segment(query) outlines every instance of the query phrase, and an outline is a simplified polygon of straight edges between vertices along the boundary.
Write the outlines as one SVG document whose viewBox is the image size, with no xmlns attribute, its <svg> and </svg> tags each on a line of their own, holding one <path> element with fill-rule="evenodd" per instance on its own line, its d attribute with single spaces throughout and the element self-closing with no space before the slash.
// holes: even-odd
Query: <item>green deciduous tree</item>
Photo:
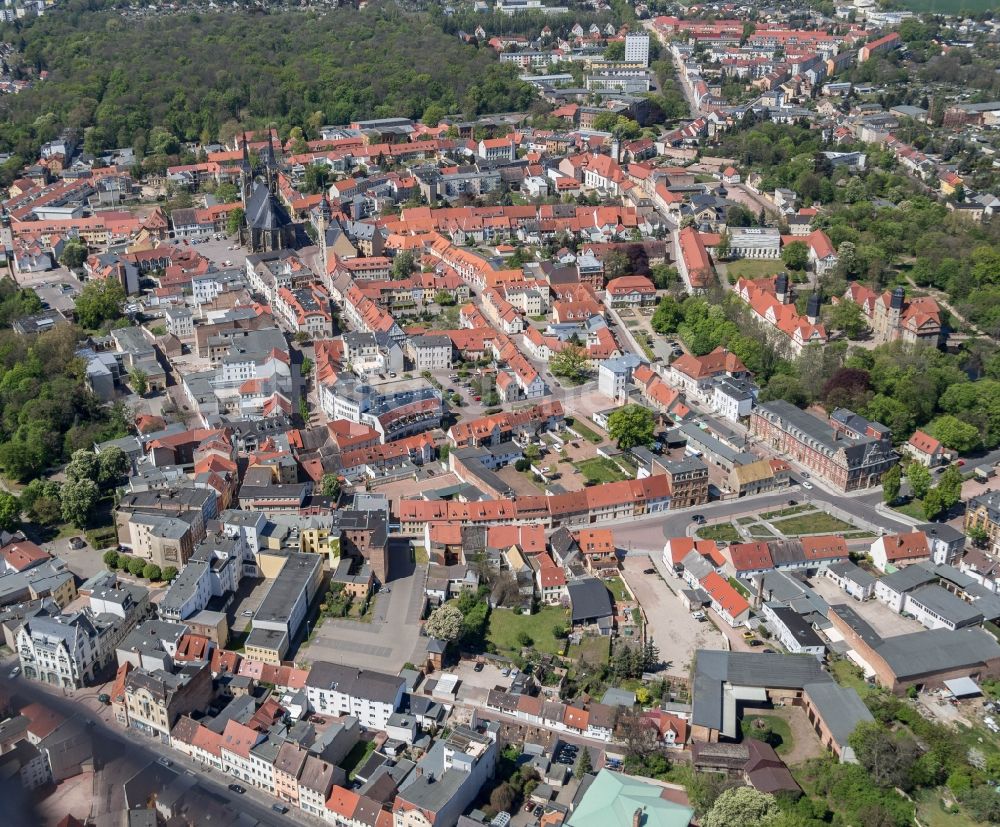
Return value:
<svg viewBox="0 0 1000 827">
<path fill-rule="evenodd" d="M 166 566 L 162 571 L 162 579 L 167 582 L 171 582 L 178 574 L 178 569 L 173 566 Z"/>
<path fill-rule="evenodd" d="M 341 488 L 341 484 L 339 478 L 333 474 L 324 474 L 321 480 L 320 487 L 321 492 L 324 497 L 328 497 L 332 499 L 339 499 Z"/>
<path fill-rule="evenodd" d="M 124 290 L 118 282 L 111 279 L 87 282 L 75 302 L 75 311 L 77 320 L 84 329 L 96 330 L 106 322 L 121 318 L 126 298 Z"/>
<path fill-rule="evenodd" d="M 636 446 L 648 446 L 654 442 L 655 422 L 653 412 L 640 405 L 630 404 L 612 413 L 608 419 L 608 431 L 611 437 L 616 440 L 619 447 L 626 450 Z"/>
<path fill-rule="evenodd" d="M 238 207 L 228 212 L 226 220 L 227 235 L 234 235 L 238 233 L 244 221 L 245 212 L 242 207 Z"/>
<path fill-rule="evenodd" d="M 949 413 L 936 418 L 924 428 L 929 434 L 937 439 L 946 447 L 962 453 L 966 453 L 975 449 L 981 444 L 981 436 L 978 428 L 974 425 L 962 421 Z"/>
<path fill-rule="evenodd" d="M 452 642 L 456 640 L 461 636 L 463 629 L 463 613 L 455 606 L 451 604 L 443 604 L 432 612 L 425 623 L 424 628 L 427 635 L 441 640 Z"/>
<path fill-rule="evenodd" d="M 132 556 L 128 559 L 126 568 L 130 574 L 136 577 L 141 577 L 146 565 L 146 561 L 141 558 Z"/>
<path fill-rule="evenodd" d="M 61 490 L 62 514 L 64 519 L 79 528 L 85 527 L 87 523 L 89 514 L 98 501 L 99 495 L 98 485 L 93 479 L 82 478 L 77 480 L 65 482 Z"/>
<path fill-rule="evenodd" d="M 751 787 L 741 786 L 723 791 L 701 821 L 702 827 L 758 827 L 771 824 L 778 818 L 780 811 L 774 796 L 760 792 Z"/>
<path fill-rule="evenodd" d="M 901 470 L 897 464 L 882 476 L 883 496 L 884 502 L 890 505 L 894 503 L 899 497 L 901 485 Z"/>
<path fill-rule="evenodd" d="M 161 570 L 156 564 L 148 563 L 143 567 L 142 576 L 146 579 L 152 581 L 159 581 L 161 578 Z"/>
<path fill-rule="evenodd" d="M 0 529 L 8 532 L 13 530 L 20 524 L 21 514 L 21 506 L 19 498 L 5 491 L 0 491 Z"/>
<path fill-rule="evenodd" d="M 921 499 L 926 495 L 930 487 L 931 481 L 931 476 L 929 470 L 924 466 L 916 462 L 912 462 L 908 465 L 906 475 L 912 492 L 914 497 Z"/>
<path fill-rule="evenodd" d="M 131 467 L 131 462 L 123 450 L 115 444 L 104 449 L 97 457 L 98 482 L 102 486 L 113 486 L 127 474 Z"/>
<path fill-rule="evenodd" d="M 71 240 L 65 244 L 61 253 L 59 261 L 64 266 L 73 269 L 81 267 L 88 257 L 89 252 L 87 247 L 83 242 L 76 240 Z"/>
<path fill-rule="evenodd" d="M 580 381 L 586 376 L 588 360 L 586 351 L 580 346 L 573 344 L 569 344 L 550 359 L 550 369 L 554 375 L 567 378 L 573 381 Z"/>
<path fill-rule="evenodd" d="M 72 482 L 87 479 L 97 482 L 99 475 L 99 467 L 97 455 L 93 451 L 85 449 L 74 451 L 65 471 L 67 479 Z"/>
<path fill-rule="evenodd" d="M 109 570 L 114 571 L 119 567 L 120 559 L 118 552 L 110 549 L 103 554 L 102 559 L 105 565 Z"/>
<path fill-rule="evenodd" d="M 799 271 L 804 270 L 808 262 L 808 256 L 809 250 L 805 243 L 798 241 L 787 243 L 782 249 L 781 254 L 782 260 L 788 269 Z"/>
<path fill-rule="evenodd" d="M 140 396 L 144 396 L 149 389 L 148 374 L 140 368 L 134 367 L 129 372 L 129 381 L 132 388 L 135 393 Z"/>
</svg>

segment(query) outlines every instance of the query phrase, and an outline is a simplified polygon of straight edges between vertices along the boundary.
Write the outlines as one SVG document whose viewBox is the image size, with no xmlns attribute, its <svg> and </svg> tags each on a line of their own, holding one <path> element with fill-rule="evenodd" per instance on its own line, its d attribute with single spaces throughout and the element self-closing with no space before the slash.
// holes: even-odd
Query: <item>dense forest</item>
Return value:
<svg viewBox="0 0 1000 827">
<path fill-rule="evenodd" d="M 84 132 L 86 149 L 93 152 L 131 145 L 144 154 L 171 140 L 210 142 L 242 126 L 277 125 L 285 135 L 292 126 L 312 127 L 325 123 L 345 123 L 357 117 L 404 116 L 420 118 L 429 105 L 466 116 L 527 108 L 535 97 L 532 87 L 519 81 L 515 67 L 502 67 L 492 49 L 468 45 L 442 31 L 427 14 L 405 12 L 392 3 L 377 3 L 361 11 L 346 8 L 327 13 L 284 11 L 277 14 L 219 13 L 205 16 L 194 12 L 141 19 L 124 18 L 114 11 L 92 11 L 83 2 L 62 12 L 3 26 L 0 38 L 14 44 L 21 56 L 17 70 L 26 76 L 45 69 L 50 75 L 23 93 L 0 100 L 0 148 L 32 159 L 39 145 L 68 127 Z"/>
<path fill-rule="evenodd" d="M 27 337 L 8 329 L 11 319 L 41 309 L 33 291 L 18 288 L 8 277 L 0 280 L 0 467 L 7 476 L 22 482 L 36 478 L 52 466 L 62 463 L 77 449 L 92 447 L 94 442 L 125 435 L 128 425 L 122 408 L 106 408 L 88 389 L 84 382 L 85 364 L 76 354 L 82 331 L 74 325 L 61 325 L 40 335 Z"/>
</svg>

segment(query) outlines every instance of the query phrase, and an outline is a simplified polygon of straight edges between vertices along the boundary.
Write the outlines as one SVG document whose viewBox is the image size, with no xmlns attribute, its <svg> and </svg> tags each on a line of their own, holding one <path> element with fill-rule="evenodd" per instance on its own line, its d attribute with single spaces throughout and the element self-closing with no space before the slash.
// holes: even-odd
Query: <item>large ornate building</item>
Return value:
<svg viewBox="0 0 1000 827">
<path fill-rule="evenodd" d="M 248 154 L 247 143 L 244 137 L 240 179 L 244 216 L 240 231 L 240 243 L 252 253 L 270 252 L 298 247 L 299 230 L 277 195 L 278 165 L 272 144 L 269 140 L 257 167 L 252 165 Z"/>
</svg>

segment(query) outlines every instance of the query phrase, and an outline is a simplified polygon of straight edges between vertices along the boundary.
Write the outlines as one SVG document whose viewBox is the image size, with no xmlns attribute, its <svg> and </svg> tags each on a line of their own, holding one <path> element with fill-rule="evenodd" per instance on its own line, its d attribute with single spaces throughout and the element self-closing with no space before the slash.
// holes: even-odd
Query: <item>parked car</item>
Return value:
<svg viewBox="0 0 1000 827">
<path fill-rule="evenodd" d="M 228 789 L 234 792 L 243 795 L 247 790 L 242 786 L 238 784 L 233 783 L 228 785 Z"/>
<path fill-rule="evenodd" d="M 254 612 L 250 610 L 246 610 L 242 612 L 242 616 L 247 617 L 252 617 Z"/>
<path fill-rule="evenodd" d="M 158 763 L 166 767 L 171 767 L 173 762 L 169 759 L 165 757 L 158 758 Z"/>
<path fill-rule="evenodd" d="M 478 673 L 479 672 L 483 671 L 485 665 L 481 662 L 477 662 L 474 667 L 474 671 Z"/>
<path fill-rule="evenodd" d="M 801 484 L 802 489 L 810 490 L 814 487 L 813 486 L 810 482 L 804 480 Z"/>
<path fill-rule="evenodd" d="M 650 575 L 655 574 L 656 572 L 655 568 L 648 568 L 643 570 L 643 574 Z"/>
<path fill-rule="evenodd" d="M 272 810 L 280 814 L 284 814 L 288 813 L 289 809 L 285 804 L 276 803 L 272 805 Z"/>
<path fill-rule="evenodd" d="M 12 668 L 8 674 L 9 679 L 14 679 L 20 674 L 21 670 L 19 666 L 14 666 L 16 667 Z"/>
<path fill-rule="evenodd" d="M 98 699 L 99 703 L 106 705 L 110 704 L 111 699 L 109 693 L 102 693 L 98 695 Z"/>
<path fill-rule="evenodd" d="M 706 518 L 701 514 L 694 514 L 691 518 L 693 522 L 700 525 L 705 524 Z"/>
</svg>

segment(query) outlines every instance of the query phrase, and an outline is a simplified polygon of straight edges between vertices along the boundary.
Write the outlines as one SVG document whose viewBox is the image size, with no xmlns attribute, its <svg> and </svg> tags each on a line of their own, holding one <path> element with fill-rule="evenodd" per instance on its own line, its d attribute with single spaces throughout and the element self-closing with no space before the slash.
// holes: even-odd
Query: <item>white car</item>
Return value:
<svg viewBox="0 0 1000 827">
<path fill-rule="evenodd" d="M 802 489 L 810 490 L 814 487 L 811 483 L 807 481 L 803 481 L 801 484 Z"/>
</svg>

